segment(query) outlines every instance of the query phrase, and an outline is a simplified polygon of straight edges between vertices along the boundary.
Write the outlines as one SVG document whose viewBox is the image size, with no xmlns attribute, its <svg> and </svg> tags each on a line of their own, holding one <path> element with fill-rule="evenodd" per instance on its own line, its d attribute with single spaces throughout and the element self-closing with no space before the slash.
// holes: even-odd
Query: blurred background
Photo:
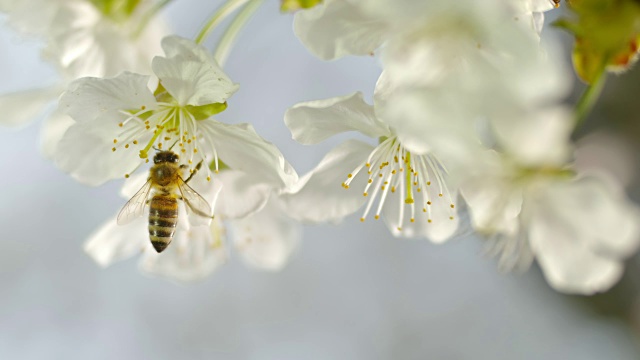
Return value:
<svg viewBox="0 0 640 360">
<path fill-rule="evenodd" d="M 394 239 L 381 222 L 358 222 L 359 213 L 337 226 L 306 226 L 302 244 L 282 272 L 267 273 L 249 269 L 232 253 L 230 261 L 205 281 L 187 286 L 139 274 L 135 258 L 101 270 L 80 248 L 86 237 L 124 204 L 116 181 L 99 188 L 82 187 L 41 157 L 38 148 L 39 121 L 17 131 L 0 127 L 0 199 L 0 359 L 470 359 L 640 359 L 640 258 L 630 259 L 625 278 L 608 293 L 592 297 L 564 296 L 550 289 L 535 266 L 525 274 L 499 274 L 495 262 L 482 254 L 482 241 L 475 237 L 457 239 L 440 246 L 424 241 Z M 228 122 L 252 122 L 260 134 L 277 145 L 301 175 L 311 169 L 329 149 L 350 135 L 309 148 L 293 142 L 282 120 L 285 109 L 297 102 L 337 96 L 360 90 L 370 99 L 380 68 L 375 58 L 350 58 L 328 63 L 317 60 L 304 49 L 291 30 L 292 16 L 278 13 L 278 3 L 272 0 L 262 7 L 240 37 L 225 69 L 241 87 L 219 119 Z M 621 76 L 611 76 L 600 103 L 579 135 L 583 166 L 605 166 L 626 183 L 633 200 L 640 200 L 637 174 L 640 131 L 639 70 Z M 53 83 L 55 72 L 39 59 L 39 42 L 24 39 L 5 26 L 0 27 L 0 93 Z M 176 0 L 163 12 L 177 34 L 192 38 L 218 1 Z M 544 36 L 558 36 L 564 41 L 568 60 L 572 39 L 547 26 Z M 583 88 L 577 83 L 573 101 Z M 550 12 L 551 21 L 561 11 Z"/>
</svg>

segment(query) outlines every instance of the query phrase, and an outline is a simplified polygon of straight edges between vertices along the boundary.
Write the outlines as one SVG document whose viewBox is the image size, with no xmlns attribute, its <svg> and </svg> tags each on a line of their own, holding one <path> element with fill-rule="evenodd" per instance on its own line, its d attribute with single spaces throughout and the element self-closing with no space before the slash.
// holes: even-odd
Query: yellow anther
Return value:
<svg viewBox="0 0 640 360">
<path fill-rule="evenodd" d="M 149 127 L 151 126 L 147 125 L 144 127 L 148 130 L 151 128 Z"/>
<path fill-rule="evenodd" d="M 427 205 L 431 205 L 432 204 L 430 200 L 429 202 L 428 200 Z"/>
<path fill-rule="evenodd" d="M 148 157 L 145 161 L 145 163 L 148 163 L 149 161 Z"/>
<path fill-rule="evenodd" d="M 385 185 L 381 186 L 381 190 L 385 190 L 385 186 L 383 186 Z"/>
<path fill-rule="evenodd" d="M 408 199 L 405 199 L 405 203 L 408 204 L 412 204 L 414 203 L 414 199 L 410 198 L 406 198 Z"/>
<path fill-rule="evenodd" d="M 141 110 L 145 110 L 146 108 L 145 104 L 144 106 L 143 104 L 141 107 Z"/>
<path fill-rule="evenodd" d="M 122 122 L 118 124 L 119 127 L 123 127 L 123 123 Z"/>
<path fill-rule="evenodd" d="M 372 183 L 372 179 L 369 179 L 368 182 L 370 185 Z"/>
<path fill-rule="evenodd" d="M 129 178 L 131 176 L 129 174 L 125 174 L 125 178 Z"/>
<path fill-rule="evenodd" d="M 379 220 L 380 218 L 380 216 L 379 215 L 375 215 L 374 218 L 375 220 Z"/>
<path fill-rule="evenodd" d="M 365 221 L 365 218 L 360 218 L 360 221 L 363 222 Z"/>
<path fill-rule="evenodd" d="M 398 231 L 402 231 L 402 228 L 401 227 L 397 227 L 397 229 Z"/>
<path fill-rule="evenodd" d="M 352 174 L 348 174 L 348 178 L 352 178 L 354 176 Z"/>
<path fill-rule="evenodd" d="M 162 143 L 158 143 L 158 149 L 162 149 Z"/>
<path fill-rule="evenodd" d="M 183 147 L 181 150 L 182 153 L 185 153 L 186 151 L 185 147 L 184 149 Z"/>
<path fill-rule="evenodd" d="M 164 140 L 167 141 L 171 140 L 171 138 L 167 136 L 166 137 L 165 135 Z"/>
<path fill-rule="evenodd" d="M 443 197 L 443 194 L 441 193 L 437 195 L 440 197 Z"/>
<path fill-rule="evenodd" d="M 449 217 L 450 220 L 454 220 L 454 217 L 452 216 Z"/>
<path fill-rule="evenodd" d="M 364 164 L 367 166 L 365 167 L 371 167 L 371 164 L 369 163 Z"/>
<path fill-rule="evenodd" d="M 206 179 L 208 180 L 206 181 L 211 181 L 211 177 L 209 176 L 208 175 Z"/>
<path fill-rule="evenodd" d="M 125 148 L 129 148 L 129 144 L 125 144 Z"/>
<path fill-rule="evenodd" d="M 426 214 L 427 210 L 426 208 L 425 208 L 423 208 L 423 212 L 425 212 Z"/>
<path fill-rule="evenodd" d="M 115 146 L 114 148 L 113 146 L 112 151 L 115 152 L 116 150 Z"/>
<path fill-rule="evenodd" d="M 117 143 L 117 139 L 114 139 L 113 142 L 115 145 Z"/>
<path fill-rule="evenodd" d="M 452 204 L 450 206 L 452 209 L 456 207 L 454 206 L 456 205 Z"/>
<path fill-rule="evenodd" d="M 427 185 L 430 186 L 431 184 L 430 180 L 429 182 L 428 180 Z"/>
<path fill-rule="evenodd" d="M 432 220 L 430 219 L 428 219 L 428 223 L 432 223 Z"/>
<path fill-rule="evenodd" d="M 194 148 L 193 151 L 195 153 L 197 153 L 198 152 L 197 148 Z"/>
<path fill-rule="evenodd" d="M 413 219 L 412 217 L 410 220 L 411 223 L 414 223 L 415 221 L 414 217 Z"/>
<path fill-rule="evenodd" d="M 137 140 L 133 140 L 133 144 L 136 145 L 138 144 L 138 141 Z"/>
<path fill-rule="evenodd" d="M 363 196 L 367 197 L 365 196 L 368 196 L 368 194 L 369 193 L 365 192 L 364 191 Z"/>
</svg>

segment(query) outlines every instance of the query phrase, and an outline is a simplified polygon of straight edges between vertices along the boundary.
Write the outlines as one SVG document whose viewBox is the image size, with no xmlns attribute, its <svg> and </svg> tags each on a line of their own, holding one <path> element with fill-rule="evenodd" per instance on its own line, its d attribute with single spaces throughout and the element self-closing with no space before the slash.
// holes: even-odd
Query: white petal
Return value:
<svg viewBox="0 0 640 360">
<path fill-rule="evenodd" d="M 278 270 L 283 267 L 298 244 L 302 233 L 302 226 L 286 215 L 277 197 L 273 196 L 264 208 L 260 211 L 243 219 L 230 222 L 230 226 L 236 247 L 241 254 L 244 261 L 249 265 L 256 268 L 266 270 Z"/>
<path fill-rule="evenodd" d="M 218 221 L 213 221 L 211 226 L 199 226 L 188 228 L 178 228 L 170 245 L 160 254 L 150 251 L 146 251 L 140 263 L 141 270 L 149 274 L 163 277 L 180 282 L 190 282 L 200 280 L 208 276 L 227 261 L 228 254 L 224 246 L 224 231 Z"/>
<path fill-rule="evenodd" d="M 258 135 L 251 124 L 240 124 L 230 125 L 211 120 L 199 122 L 198 127 L 204 132 L 207 139 L 212 142 L 221 160 L 232 169 L 241 171 L 278 190 L 282 190 L 291 186 L 297 181 L 298 177 L 291 165 L 286 161 L 278 148 Z"/>
<path fill-rule="evenodd" d="M 222 184 L 222 188 L 216 202 L 215 215 L 220 216 L 225 219 L 232 219 L 243 218 L 263 208 L 274 189 L 268 184 L 261 182 L 260 179 L 253 176 L 248 176 L 245 172 L 234 170 L 223 170 L 218 174 L 214 175 L 213 182 Z"/>
<path fill-rule="evenodd" d="M 622 274 L 623 268 L 621 261 L 601 256 L 588 247 L 583 241 L 583 231 L 574 227 L 570 224 L 559 219 L 552 212 L 538 211 L 532 217 L 529 227 L 529 236 L 531 247 L 542 269 L 547 280 L 553 288 L 562 292 L 583 294 L 588 295 L 607 290 L 618 281 Z"/>
<path fill-rule="evenodd" d="M 56 148 L 66 132 L 75 122 L 71 117 L 57 110 L 44 119 L 40 135 L 40 148 L 45 158 L 53 160 Z"/>
<path fill-rule="evenodd" d="M 196 106 L 217 103 L 223 103 L 240 87 L 233 83 L 218 65 L 212 56 L 205 49 L 189 40 L 173 36 L 163 38 L 162 45 L 168 57 L 157 57 L 153 59 L 152 67 L 154 72 L 159 78 L 166 90 L 182 105 L 192 105 Z"/>
<path fill-rule="evenodd" d="M 574 128 L 573 115 L 569 110 L 562 106 L 538 111 L 526 117 L 515 118 L 511 117 L 495 118 L 493 122 L 495 132 L 502 147 L 521 164 L 525 166 L 546 165 L 559 165 L 564 164 L 571 153 L 570 135 Z"/>
<path fill-rule="evenodd" d="M 329 221 L 338 222 L 344 217 L 354 212 L 363 205 L 368 198 L 363 196 L 363 191 L 366 185 L 368 177 L 363 174 L 354 178 L 349 189 L 344 189 L 341 185 L 353 170 L 367 160 L 367 158 L 373 149 L 371 145 L 355 140 L 350 140 L 331 150 L 312 171 L 301 178 L 293 193 L 280 195 L 289 216 L 300 221 L 316 223 Z"/>
<path fill-rule="evenodd" d="M 638 207 L 630 202 L 622 193 L 620 186 L 611 179 L 601 177 L 586 176 L 573 181 L 558 182 L 546 188 L 545 197 L 548 206 L 547 210 L 557 216 L 558 220 L 575 229 L 578 234 L 578 240 L 582 242 L 582 245 L 601 255 L 617 258 L 623 258 L 629 256 L 635 252 L 640 244 L 640 217 Z"/>
<path fill-rule="evenodd" d="M 15 127 L 23 126 L 32 120 L 43 112 L 46 106 L 51 104 L 59 95 L 61 91 L 58 87 L 48 87 L 17 92 L 0 95 L 0 109 L 2 109 L 2 115 L 0 118 L 0 125 Z"/>
<path fill-rule="evenodd" d="M 388 26 L 384 21 L 370 16 L 353 2 L 341 0 L 329 0 L 308 10 L 300 11 L 295 15 L 294 24 L 294 32 L 304 45 L 315 55 L 324 60 L 336 59 L 348 55 L 370 55 L 384 42 Z"/>
<path fill-rule="evenodd" d="M 110 120 L 116 125 L 124 118 L 120 111 L 138 111 L 142 109 L 153 109 L 156 105 L 156 99 L 148 88 L 149 77 L 126 72 L 112 78 L 82 78 L 70 83 L 68 89 L 61 97 L 59 105 L 60 110 L 69 115 L 77 122 L 87 122 L 102 117 Z"/>
<path fill-rule="evenodd" d="M 140 253 L 149 243 L 148 233 L 145 231 L 148 223 L 146 219 L 142 218 L 124 226 L 117 225 L 115 216 L 104 224 L 95 233 L 90 236 L 88 241 L 83 245 L 84 251 L 95 261 L 101 266 L 106 267 L 113 263 L 130 257 Z"/>
<path fill-rule="evenodd" d="M 336 134 L 348 131 L 358 131 L 370 137 L 376 138 L 390 135 L 389 128 L 376 118 L 372 107 L 363 100 L 362 93 L 358 92 L 347 96 L 300 103 L 287 110 L 285 114 L 285 123 L 289 128 L 294 139 L 303 144 L 316 144 Z"/>
<path fill-rule="evenodd" d="M 54 157 L 56 165 L 63 171 L 68 173 L 79 182 L 92 186 L 98 186 L 109 180 L 123 177 L 133 172 L 142 161 L 137 153 L 123 149 L 112 152 L 113 142 L 119 128 L 108 123 L 96 121 L 92 122 L 77 123 L 71 126 L 65 133 L 55 150 Z"/>
</svg>

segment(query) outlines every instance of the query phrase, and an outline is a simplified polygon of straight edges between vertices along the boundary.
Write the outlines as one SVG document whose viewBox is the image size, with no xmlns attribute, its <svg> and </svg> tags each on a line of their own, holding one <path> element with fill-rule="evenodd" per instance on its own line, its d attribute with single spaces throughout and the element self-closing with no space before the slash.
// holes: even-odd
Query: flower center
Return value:
<svg viewBox="0 0 640 360">
<path fill-rule="evenodd" d="M 342 185 L 345 189 L 349 189 L 351 183 L 366 167 L 368 179 L 362 195 L 369 198 L 361 221 L 365 220 L 379 195 L 378 205 L 374 218 L 378 220 L 390 192 L 394 194 L 398 192 L 398 203 L 399 209 L 398 230 L 401 232 L 406 210 L 410 213 L 410 223 L 416 222 L 416 207 L 420 206 L 424 215 L 429 223 L 433 223 L 432 214 L 432 206 L 447 206 L 450 220 L 454 219 L 455 206 L 443 176 L 444 168 L 432 154 L 415 155 L 406 150 L 394 136 L 383 140 L 370 154 L 366 161 L 352 171 Z"/>
</svg>

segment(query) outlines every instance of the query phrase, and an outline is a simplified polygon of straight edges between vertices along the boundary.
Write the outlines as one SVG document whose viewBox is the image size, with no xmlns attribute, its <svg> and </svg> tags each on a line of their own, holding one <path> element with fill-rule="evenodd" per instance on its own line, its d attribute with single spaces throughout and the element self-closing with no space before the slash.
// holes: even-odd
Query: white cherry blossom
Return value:
<svg viewBox="0 0 640 360">
<path fill-rule="evenodd" d="M 355 140 L 348 141 L 338 146 L 328 153 L 315 169 L 302 178 L 290 194 L 283 195 L 290 215 L 300 221 L 313 222 L 338 221 L 364 206 L 361 218 L 363 222 L 372 212 L 374 219 L 384 218 L 394 235 L 409 237 L 425 236 L 436 242 L 442 242 L 451 236 L 457 228 L 458 220 L 455 213 L 456 192 L 449 189 L 443 165 L 428 151 L 416 151 L 402 143 L 394 129 L 377 116 L 377 108 L 366 103 L 359 92 L 346 96 L 297 104 L 289 109 L 285 116 L 285 122 L 291 131 L 294 139 L 303 144 L 315 144 L 341 132 L 356 131 L 379 142 L 374 146 Z"/>
<path fill-rule="evenodd" d="M 167 26 L 159 16 L 154 17 L 143 27 L 141 22 L 152 1 L 142 1 L 136 5 L 133 13 L 119 16 L 109 16 L 103 13 L 88 0 L 26 0 L 22 1 L 7 1 L 1 4 L 0 11 L 8 13 L 7 23 L 22 34 L 36 37 L 44 42 L 43 58 L 53 64 L 59 75 L 58 81 L 46 87 L 19 91 L 0 95 L 0 105 L 3 109 L 3 115 L 0 124 L 7 126 L 22 126 L 45 112 L 46 116 L 41 135 L 42 154 L 52 158 L 54 149 L 64 132 L 73 122 L 69 117 L 59 112 L 49 112 L 48 107 L 57 100 L 70 81 L 85 76 L 101 77 L 114 76 L 125 70 L 144 73 L 149 73 L 151 60 L 155 55 L 161 54 L 160 41 L 168 32 Z"/>
<path fill-rule="evenodd" d="M 73 82 L 60 100 L 60 109 L 71 116 L 76 122 L 64 135 L 56 150 L 56 164 L 81 182 L 94 185 L 129 174 L 147 159 L 153 147 L 172 150 L 181 155 L 181 162 L 193 168 L 201 161 L 208 165 L 202 169 L 210 179 L 212 170 L 217 171 L 222 163 L 232 169 L 246 172 L 251 180 L 243 183 L 247 188 L 261 183 L 272 188 L 285 188 L 297 180 L 297 176 L 276 147 L 258 136 L 252 126 L 247 124 L 229 125 L 214 120 L 211 116 L 226 108 L 226 101 L 238 88 L 218 66 L 206 49 L 188 40 L 173 36 L 163 39 L 166 57 L 156 57 L 152 65 L 160 83 L 154 92 L 148 87 L 150 77 L 126 72 L 114 78 L 84 78 Z"/>
</svg>

